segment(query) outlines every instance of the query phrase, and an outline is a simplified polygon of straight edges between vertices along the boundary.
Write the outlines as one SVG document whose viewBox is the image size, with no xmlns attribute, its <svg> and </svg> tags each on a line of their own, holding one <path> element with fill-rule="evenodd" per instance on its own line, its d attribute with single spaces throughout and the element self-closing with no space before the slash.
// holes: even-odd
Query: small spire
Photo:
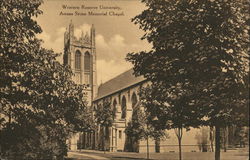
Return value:
<svg viewBox="0 0 250 160">
<path fill-rule="evenodd" d="M 72 21 L 72 18 L 70 21 L 69 28 L 73 27 L 74 25 Z"/>
<path fill-rule="evenodd" d="M 91 41 L 90 40 L 89 33 L 87 31 L 84 37 L 84 40 L 87 42 Z"/>
<path fill-rule="evenodd" d="M 94 30 L 95 30 L 94 25 L 93 23 L 91 26 L 91 31 Z"/>
<path fill-rule="evenodd" d="M 90 33 L 91 31 L 90 36 L 91 45 L 94 47 L 95 47 L 95 31 L 94 24 L 92 24 L 91 26 L 91 30 Z"/>
<path fill-rule="evenodd" d="M 85 37 L 89 37 L 89 32 L 86 32 Z"/>
<path fill-rule="evenodd" d="M 70 37 L 74 37 L 74 26 L 72 22 L 72 18 L 69 25 L 69 31 Z"/>
<path fill-rule="evenodd" d="M 81 37 L 82 38 L 84 38 L 84 34 L 82 30 Z"/>
</svg>

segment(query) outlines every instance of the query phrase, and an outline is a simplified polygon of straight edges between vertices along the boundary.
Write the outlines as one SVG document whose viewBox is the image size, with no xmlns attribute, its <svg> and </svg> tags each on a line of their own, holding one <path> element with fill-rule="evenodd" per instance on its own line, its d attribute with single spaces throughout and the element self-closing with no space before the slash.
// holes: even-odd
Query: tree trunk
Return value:
<svg viewBox="0 0 250 160">
<path fill-rule="evenodd" d="M 215 160 L 220 160 L 220 127 L 218 126 L 215 127 L 216 132 L 215 137 L 216 135 L 215 139 L 216 143 L 215 144 Z"/>
<path fill-rule="evenodd" d="M 225 136 L 223 138 L 224 142 L 223 140 L 224 144 L 223 142 L 224 146 L 224 152 L 228 151 L 227 150 L 227 140 L 228 136 L 227 127 L 225 127 L 223 132 L 224 132 L 223 136 Z"/>
<path fill-rule="evenodd" d="M 182 127 L 177 128 L 175 129 L 175 133 L 177 137 L 179 145 L 179 160 L 182 160 L 182 153 L 181 149 L 182 151 L 181 147 L 181 143 L 183 132 Z"/>
<path fill-rule="evenodd" d="M 134 150 L 134 143 L 133 139 L 134 141 L 134 137 L 128 137 L 127 135 L 127 137 L 129 141 L 129 143 L 128 147 L 129 145 L 128 150 L 130 152 L 134 152 L 135 148 Z"/>
<path fill-rule="evenodd" d="M 156 153 L 160 153 L 160 138 L 156 138 L 155 141 L 155 151 Z"/>
<path fill-rule="evenodd" d="M 106 145 L 105 141 L 107 140 L 105 140 L 106 136 L 105 138 L 106 134 L 105 135 L 106 130 L 105 129 L 107 128 L 103 127 L 103 145 L 104 155 L 106 152 Z"/>
<path fill-rule="evenodd" d="M 179 160 L 182 160 L 182 155 L 181 142 L 181 138 L 178 138 L 179 148 Z"/>
<path fill-rule="evenodd" d="M 226 141 L 224 139 L 224 152 L 228 151 L 227 150 L 226 145 Z"/>
<path fill-rule="evenodd" d="M 213 145 L 213 141 L 211 141 L 211 152 L 214 152 Z"/>
<path fill-rule="evenodd" d="M 212 126 L 210 126 L 210 140 L 211 148 L 211 152 L 214 152 L 214 147 L 213 149 L 214 144 L 213 146 L 214 140 L 214 130 Z"/>
<path fill-rule="evenodd" d="M 147 137 L 147 159 L 149 159 L 149 145 L 148 134 Z"/>
</svg>

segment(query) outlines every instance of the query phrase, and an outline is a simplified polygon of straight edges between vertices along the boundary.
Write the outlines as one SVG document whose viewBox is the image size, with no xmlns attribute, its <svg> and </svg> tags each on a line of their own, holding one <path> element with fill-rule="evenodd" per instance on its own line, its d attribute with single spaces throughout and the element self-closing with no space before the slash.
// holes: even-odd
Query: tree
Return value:
<svg viewBox="0 0 250 160">
<path fill-rule="evenodd" d="M 160 85 L 152 83 L 150 86 L 143 88 L 140 94 L 143 106 L 144 106 L 147 114 L 149 123 L 157 130 L 174 129 L 178 140 L 179 148 L 179 158 L 182 159 L 181 146 L 181 142 L 183 134 L 183 129 L 189 130 L 191 126 L 198 127 L 200 117 L 194 114 L 196 110 L 192 104 L 190 103 L 194 100 L 189 100 L 191 96 L 190 96 L 188 91 L 184 89 L 179 86 L 175 87 L 166 88 L 166 86 L 161 83 Z M 171 94 L 168 93 L 172 90 Z"/>
<path fill-rule="evenodd" d="M 245 147 L 246 144 L 248 144 L 249 136 L 249 128 L 247 126 L 243 127 L 241 127 L 233 126 L 235 127 L 235 130 L 232 134 L 235 136 L 231 139 L 233 139 L 234 145 L 238 145 L 240 147 Z"/>
<path fill-rule="evenodd" d="M 142 39 L 147 39 L 153 46 L 152 50 L 148 52 L 144 51 L 128 54 L 127 59 L 134 64 L 134 70 L 136 75 L 142 75 L 152 82 L 152 95 L 156 94 L 162 98 L 152 99 L 152 102 L 157 102 L 164 112 L 157 112 L 158 115 L 162 114 L 167 115 L 175 112 L 182 107 L 186 118 L 194 118 L 193 122 L 186 126 L 201 125 L 215 126 L 216 134 L 216 145 L 215 160 L 220 159 L 220 128 L 233 124 L 245 124 L 248 122 L 239 120 L 245 116 L 244 111 L 247 111 L 248 89 L 247 65 L 249 61 L 248 49 L 249 43 L 249 37 L 248 28 L 246 21 L 249 17 L 245 0 L 232 0 L 222 1 L 206 0 L 202 1 L 194 0 L 156 0 L 142 0 L 148 8 L 132 20 L 135 24 L 139 24 L 141 29 L 146 32 Z M 155 114 L 156 111 L 152 109 L 150 114 Z M 166 102 L 171 106 L 169 107 L 164 107 Z M 171 121 L 176 125 L 178 126 L 178 123 Z"/>
<path fill-rule="evenodd" d="M 87 122 L 77 114 L 86 109 L 85 101 L 85 86 L 80 86 L 74 83 L 71 78 L 73 74 L 70 68 L 62 65 L 56 61 L 57 54 L 50 50 L 45 49 L 41 47 L 41 41 L 35 38 L 35 35 L 42 32 L 40 26 L 34 21 L 33 16 L 37 16 L 43 12 L 37 8 L 43 2 L 39 0 L 35 1 L 7 0 L 1 2 L 1 12 L 0 16 L 1 22 L 0 33 L 1 31 L 0 48 L 0 110 L 1 120 L 0 126 L 1 144 L 0 142 L 1 155 L 11 159 L 50 159 L 54 156 L 60 159 L 67 154 L 66 140 L 68 136 L 69 132 L 82 129 L 88 126 Z"/>
<path fill-rule="evenodd" d="M 96 109 L 95 110 L 95 122 L 96 120 L 97 124 L 100 124 L 100 129 L 102 130 L 101 134 L 102 132 L 103 139 L 101 139 L 101 146 L 104 151 L 106 151 L 107 148 L 106 147 L 107 145 L 105 144 L 110 143 L 109 136 L 109 127 L 111 127 L 113 123 L 114 119 L 113 120 L 114 116 L 113 114 L 115 114 L 112 109 L 111 107 L 111 103 L 109 99 L 104 99 L 102 104 L 98 105 Z"/>
<path fill-rule="evenodd" d="M 143 139 L 144 136 L 145 138 L 145 131 L 144 126 L 146 125 L 145 121 L 146 119 L 145 115 L 141 110 L 138 102 L 137 105 L 134 106 L 132 114 L 132 118 L 131 121 L 128 122 L 128 124 L 125 129 L 127 143 L 125 143 L 125 151 L 134 152 L 139 152 L 139 140 Z"/>
<path fill-rule="evenodd" d="M 156 147 L 156 151 L 160 149 L 158 148 L 157 147 L 161 144 L 157 144 L 158 143 L 160 143 L 160 139 L 164 139 L 168 138 L 168 134 L 163 129 L 157 128 L 149 123 L 149 120 L 150 118 L 145 110 L 143 110 L 145 107 L 143 103 L 139 102 L 133 107 L 132 119 L 128 123 L 128 124 L 125 129 L 125 132 L 128 138 L 127 138 L 129 142 L 128 143 L 126 147 L 127 151 L 135 152 L 139 152 L 138 148 L 139 142 L 139 140 L 143 140 L 141 139 L 147 140 L 147 158 L 149 158 L 149 153 L 148 148 L 149 150 L 148 142 L 148 138 L 153 138 L 156 142 Z"/>
</svg>

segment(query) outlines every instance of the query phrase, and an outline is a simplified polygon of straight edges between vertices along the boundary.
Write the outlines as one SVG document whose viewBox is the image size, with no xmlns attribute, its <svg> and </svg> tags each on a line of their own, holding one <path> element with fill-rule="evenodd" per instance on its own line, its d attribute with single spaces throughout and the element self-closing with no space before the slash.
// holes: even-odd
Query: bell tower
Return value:
<svg viewBox="0 0 250 160">
<path fill-rule="evenodd" d="M 95 28 L 93 24 L 92 25 L 89 32 L 84 33 L 83 31 L 80 37 L 79 35 L 80 38 L 76 38 L 74 34 L 74 25 L 71 20 L 69 25 L 64 34 L 64 52 L 63 59 L 64 65 L 69 65 L 71 68 L 74 74 L 73 80 L 78 84 L 85 84 L 87 87 L 87 98 L 88 106 L 91 106 L 93 100 L 97 94 L 97 87 L 96 66 L 96 57 L 95 36 Z"/>
</svg>

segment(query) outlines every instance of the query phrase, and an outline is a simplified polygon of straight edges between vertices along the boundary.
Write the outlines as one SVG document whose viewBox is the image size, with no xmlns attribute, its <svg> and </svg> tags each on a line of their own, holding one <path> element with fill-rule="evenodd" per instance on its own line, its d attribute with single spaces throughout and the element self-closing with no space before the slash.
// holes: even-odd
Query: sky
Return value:
<svg viewBox="0 0 250 160">
<path fill-rule="evenodd" d="M 44 2 L 40 8 L 44 13 L 36 18 L 43 31 L 41 34 L 37 35 L 39 38 L 43 39 L 45 48 L 52 49 L 56 52 L 63 53 L 64 33 L 70 22 L 72 20 L 75 27 L 75 36 L 78 37 L 83 33 L 89 32 L 90 26 L 93 24 L 96 30 L 96 43 L 97 65 L 97 80 L 98 84 L 103 83 L 116 76 L 133 67 L 131 63 L 125 61 L 126 53 L 135 52 L 146 50 L 150 50 L 151 46 L 146 40 L 139 39 L 143 36 L 144 32 L 138 28 L 140 27 L 134 24 L 131 19 L 142 12 L 146 7 L 138 0 L 66 0 L 44 0 Z M 102 15 L 88 15 L 91 12 L 98 13 Z M 57 59 L 62 63 L 62 56 Z M 76 12 L 82 15 L 75 15 Z M 103 15 L 107 11 L 107 16 Z M 121 16 L 113 15 L 115 13 Z"/>
</svg>

